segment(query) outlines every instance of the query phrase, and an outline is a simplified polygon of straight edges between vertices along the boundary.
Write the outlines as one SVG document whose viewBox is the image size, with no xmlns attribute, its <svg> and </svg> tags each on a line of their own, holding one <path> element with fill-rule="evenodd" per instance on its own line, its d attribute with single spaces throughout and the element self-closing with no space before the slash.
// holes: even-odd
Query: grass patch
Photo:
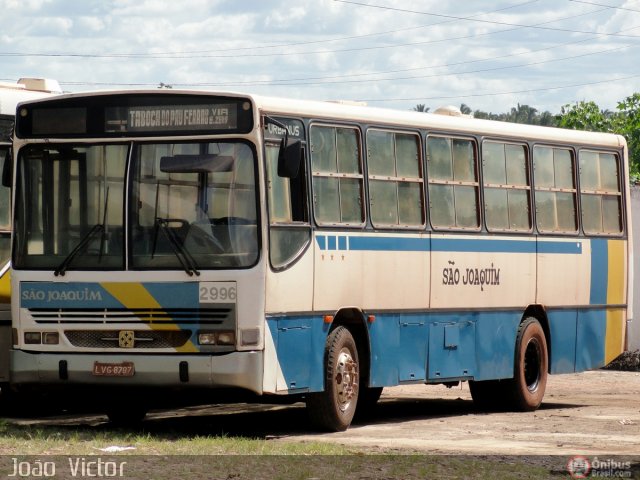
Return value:
<svg viewBox="0 0 640 480">
<path fill-rule="evenodd" d="M 335 444 L 324 442 L 291 442 L 233 435 L 210 435 L 163 432 L 146 432 L 144 428 L 123 430 L 102 426 L 98 427 L 78 426 L 47 426 L 17 425 L 0 419 L 0 455 L 97 455 L 104 454 L 102 449 L 113 446 L 134 448 L 125 452 L 136 455 L 342 455 L 354 453 L 354 450 Z"/>
<path fill-rule="evenodd" d="M 106 425 L 22 425 L 0 420 L 0 453 L 3 457 L 3 469 L 11 468 L 12 457 L 19 456 L 21 461 L 48 461 L 56 464 L 57 472 L 63 475 L 69 472 L 70 461 L 100 458 L 120 464 L 125 461 L 125 479 L 164 479 L 187 478 L 258 479 L 326 479 L 347 477 L 373 479 L 410 479 L 439 478 L 460 479 L 510 478 L 527 479 L 548 478 L 551 473 L 562 472 L 566 458 L 555 459 L 547 457 L 491 457 L 369 454 L 364 450 L 327 442 L 303 441 L 290 441 L 280 438 L 253 438 L 249 436 L 188 434 L 183 431 L 160 430 L 156 431 L 111 428 Z M 101 450 L 113 446 L 135 448 L 119 453 L 112 453 Z"/>
</svg>

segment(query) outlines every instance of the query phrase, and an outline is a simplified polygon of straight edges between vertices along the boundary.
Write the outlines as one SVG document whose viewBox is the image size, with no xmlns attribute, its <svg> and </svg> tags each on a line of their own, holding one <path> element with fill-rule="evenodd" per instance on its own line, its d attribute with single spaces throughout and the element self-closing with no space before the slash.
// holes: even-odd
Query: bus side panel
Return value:
<svg viewBox="0 0 640 480">
<path fill-rule="evenodd" d="M 324 323 L 321 316 L 278 316 L 267 319 L 268 330 L 273 340 L 276 353 L 276 365 L 265 365 L 265 368 L 276 368 L 281 374 L 277 376 L 276 390 L 281 393 L 294 393 L 323 391 L 324 385 L 324 348 L 329 326 Z"/>
<path fill-rule="evenodd" d="M 616 305 L 619 306 L 627 303 L 627 290 L 628 272 L 626 268 L 628 264 L 627 259 L 627 248 L 625 240 L 607 240 L 608 252 L 607 251 L 608 268 L 607 303 L 609 306 L 607 313 L 607 320 L 605 354 L 605 364 L 610 363 L 624 351 L 625 347 L 626 321 L 626 309 L 611 307 Z"/>
<path fill-rule="evenodd" d="M 591 278 L 589 303 L 595 307 L 604 306 L 601 322 L 604 322 L 604 330 L 599 338 L 602 343 L 603 357 L 592 360 L 597 369 L 601 362 L 608 364 L 624 351 L 626 326 L 625 317 L 627 271 L 626 266 L 626 241 L 614 239 L 591 239 Z M 576 365 L 577 371 L 581 369 Z"/>
<path fill-rule="evenodd" d="M 547 311 L 547 317 L 549 322 L 550 336 L 550 341 L 548 347 L 550 350 L 550 373 L 554 374 L 567 373 L 572 373 L 575 371 L 576 353 L 576 337 L 578 320 L 578 316 L 575 310 Z"/>
<path fill-rule="evenodd" d="M 544 238 L 540 237 L 537 244 L 537 298 L 535 303 L 551 308 L 557 306 L 569 306 L 584 305 L 589 303 L 589 289 L 586 280 L 590 278 L 590 266 L 593 271 L 593 263 L 590 259 L 589 242 L 570 238 Z"/>
<path fill-rule="evenodd" d="M 522 318 L 522 311 L 513 312 L 483 312 L 479 314 L 476 330 L 476 347 L 477 369 L 474 379 L 479 380 L 512 378 L 514 369 L 515 341 L 519 324 Z"/>
<path fill-rule="evenodd" d="M 578 372 L 598 368 L 604 366 L 605 352 L 606 324 L 606 309 L 595 309 L 593 310 L 583 310 L 578 312 L 578 317 L 576 347 L 576 366 L 575 371 Z"/>
<path fill-rule="evenodd" d="M 425 309 L 429 307 L 430 238 L 423 234 L 400 235 L 396 234 L 375 235 L 355 232 L 350 234 L 336 233 L 316 233 L 314 245 L 315 259 L 313 307 L 315 311 L 336 312 L 343 307 L 356 307 L 364 310 Z"/>
<path fill-rule="evenodd" d="M 427 314 L 381 314 L 376 316 L 375 322 L 370 325 L 371 363 L 370 369 L 371 373 L 370 386 L 389 386 L 426 380 L 426 374 L 429 328 Z"/>
<path fill-rule="evenodd" d="M 513 376 L 514 349 L 517 330 L 522 315 L 521 311 L 506 312 L 470 312 L 431 314 L 377 315 L 374 323 L 369 328 L 371 347 L 371 386 L 390 386 L 421 381 L 434 382 L 468 378 L 483 380 L 509 378 Z"/>
</svg>

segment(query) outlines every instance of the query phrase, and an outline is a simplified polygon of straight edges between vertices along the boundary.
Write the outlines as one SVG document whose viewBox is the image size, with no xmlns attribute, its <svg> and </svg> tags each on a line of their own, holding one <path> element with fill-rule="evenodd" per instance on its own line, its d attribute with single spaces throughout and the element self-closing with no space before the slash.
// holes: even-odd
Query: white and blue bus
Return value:
<svg viewBox="0 0 640 480">
<path fill-rule="evenodd" d="M 4 386 L 9 382 L 9 372 L 8 355 L 11 344 L 10 297 L 10 248 L 11 226 L 10 218 L 11 208 L 10 202 L 11 196 L 10 192 L 11 180 L 9 176 L 10 169 L 4 169 L 5 162 L 11 162 L 11 142 L 16 106 L 19 102 L 34 99 L 45 97 L 61 93 L 59 84 L 55 80 L 31 78 L 20 78 L 17 83 L 0 82 L 0 172 L 7 171 L 7 176 L 0 185 L 0 398 L 4 398 L 6 393 Z"/>
<path fill-rule="evenodd" d="M 373 405 L 385 386 L 469 382 L 474 401 L 482 408 L 535 410 L 542 401 L 548 374 L 575 372 L 602 367 L 624 352 L 631 286 L 629 263 L 631 256 L 627 146 L 622 136 L 499 123 L 455 116 L 369 108 L 365 106 L 186 91 L 138 91 L 79 94 L 19 104 L 15 131 L 13 277 L 13 315 L 12 382 L 17 386 L 103 392 L 112 421 L 138 420 L 166 392 L 178 392 L 184 402 L 205 390 L 213 403 L 227 390 L 306 401 L 311 420 L 322 429 L 345 430 L 357 409 Z"/>
</svg>

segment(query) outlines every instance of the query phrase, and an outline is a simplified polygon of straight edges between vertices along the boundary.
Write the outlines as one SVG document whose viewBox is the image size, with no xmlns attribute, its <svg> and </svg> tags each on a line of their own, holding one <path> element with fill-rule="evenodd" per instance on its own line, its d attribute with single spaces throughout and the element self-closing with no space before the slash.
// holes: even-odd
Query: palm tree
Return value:
<svg viewBox="0 0 640 480">
<path fill-rule="evenodd" d="M 426 107 L 425 104 L 417 104 L 413 109 L 413 111 L 427 113 L 430 109 L 430 107 Z"/>
</svg>

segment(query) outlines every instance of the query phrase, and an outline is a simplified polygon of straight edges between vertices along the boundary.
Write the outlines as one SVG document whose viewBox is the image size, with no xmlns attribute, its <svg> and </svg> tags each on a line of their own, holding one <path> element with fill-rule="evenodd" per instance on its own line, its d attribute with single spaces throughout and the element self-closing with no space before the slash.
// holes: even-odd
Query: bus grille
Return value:
<svg viewBox="0 0 640 480">
<path fill-rule="evenodd" d="M 133 346 L 136 348 L 148 349 L 153 348 L 178 348 L 186 344 L 191 336 L 191 331 L 187 330 L 170 331 L 164 330 L 137 330 L 133 332 Z M 72 330 L 63 332 L 73 347 L 92 348 L 119 348 L 119 331 L 115 330 Z"/>
<path fill-rule="evenodd" d="M 235 306 L 231 305 L 227 307 L 209 308 L 177 309 L 142 308 L 138 309 L 115 308 L 103 309 L 46 308 L 30 308 L 29 312 L 33 320 L 38 324 L 108 324 L 112 325 L 137 323 L 148 324 L 215 325 L 227 324 L 235 321 Z"/>
</svg>

